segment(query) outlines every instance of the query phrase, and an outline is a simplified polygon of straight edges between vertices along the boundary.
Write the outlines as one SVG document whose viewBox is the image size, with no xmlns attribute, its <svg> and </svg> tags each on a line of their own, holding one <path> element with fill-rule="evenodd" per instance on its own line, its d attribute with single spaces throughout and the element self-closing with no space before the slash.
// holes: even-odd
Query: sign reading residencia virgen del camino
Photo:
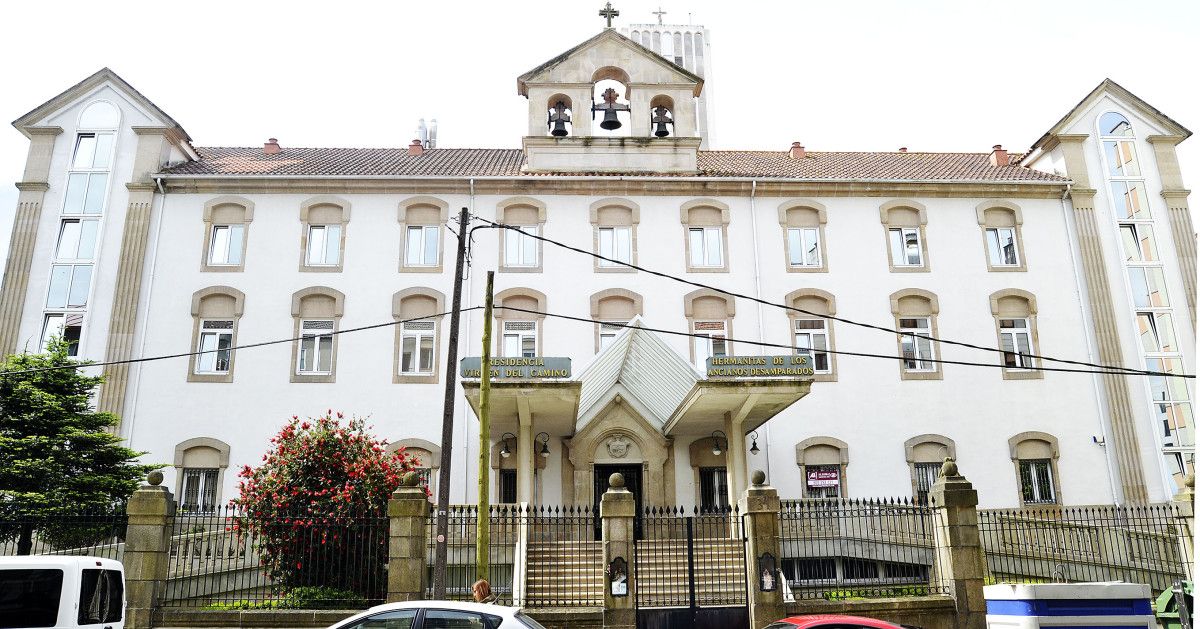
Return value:
<svg viewBox="0 0 1200 629">
<path fill-rule="evenodd" d="M 706 360 L 706 378 L 790 378 L 811 376 L 815 374 L 811 362 L 811 357 L 806 355 L 781 355 L 777 356 L 727 356 L 711 357 Z"/>
<path fill-rule="evenodd" d="M 489 360 L 491 368 L 490 378 L 504 378 L 537 380 L 571 378 L 571 359 L 567 357 L 493 357 Z M 460 363 L 460 376 L 469 379 L 477 379 L 482 377 L 481 357 L 464 357 Z"/>
</svg>

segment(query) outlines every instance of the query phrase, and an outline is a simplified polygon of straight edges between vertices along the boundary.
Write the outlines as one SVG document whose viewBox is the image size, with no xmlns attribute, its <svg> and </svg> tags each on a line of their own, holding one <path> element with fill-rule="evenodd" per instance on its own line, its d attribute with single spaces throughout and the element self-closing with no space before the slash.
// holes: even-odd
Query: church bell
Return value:
<svg viewBox="0 0 1200 629">
<path fill-rule="evenodd" d="M 593 117 L 596 111 L 603 111 L 603 117 L 599 127 L 609 131 L 621 128 L 622 124 L 618 117 L 618 111 L 630 111 L 629 106 L 616 102 L 618 95 L 615 89 L 608 88 L 601 94 L 602 102 L 592 105 Z"/>
<path fill-rule="evenodd" d="M 567 105 L 561 100 L 556 102 L 552 110 L 548 115 L 548 123 L 551 127 L 551 135 L 555 137 L 564 137 L 568 135 L 566 124 L 572 120 L 567 112 Z"/>
<path fill-rule="evenodd" d="M 617 111 L 610 109 L 604 110 L 604 116 L 600 126 L 602 129 L 611 130 L 619 129 L 622 125 L 618 118 Z"/>
<path fill-rule="evenodd" d="M 670 132 L 667 128 L 668 123 L 673 125 L 673 121 L 670 117 L 670 110 L 662 106 L 656 106 L 653 110 L 651 121 L 654 126 L 654 135 L 659 138 L 668 136 Z"/>
</svg>

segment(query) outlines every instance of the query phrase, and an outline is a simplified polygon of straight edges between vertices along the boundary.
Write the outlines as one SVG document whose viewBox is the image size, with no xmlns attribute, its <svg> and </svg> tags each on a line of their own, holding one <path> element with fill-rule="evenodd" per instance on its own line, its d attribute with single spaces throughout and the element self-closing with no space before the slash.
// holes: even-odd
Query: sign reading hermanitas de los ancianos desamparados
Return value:
<svg viewBox="0 0 1200 629">
<path fill-rule="evenodd" d="M 529 379 L 534 380 L 571 378 L 571 359 L 567 357 L 490 357 L 491 378 Z M 464 357 L 460 363 L 460 374 L 462 378 L 477 379 L 482 377 L 480 357 Z"/>
<path fill-rule="evenodd" d="M 706 360 L 706 378 L 790 378 L 812 376 L 814 372 L 810 355 L 782 355 L 780 356 L 725 356 L 711 357 Z"/>
</svg>

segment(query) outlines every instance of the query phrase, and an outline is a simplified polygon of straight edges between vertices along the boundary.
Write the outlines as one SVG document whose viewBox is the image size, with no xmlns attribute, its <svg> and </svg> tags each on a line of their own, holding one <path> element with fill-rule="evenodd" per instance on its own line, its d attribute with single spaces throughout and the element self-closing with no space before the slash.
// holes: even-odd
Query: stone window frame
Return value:
<svg viewBox="0 0 1200 629">
<path fill-rule="evenodd" d="M 600 352 L 600 324 L 616 320 L 602 316 L 601 309 L 602 302 L 609 299 L 625 299 L 631 301 L 633 305 L 634 317 L 643 316 L 643 297 L 638 293 L 622 288 L 611 288 L 596 292 L 589 297 L 591 318 L 597 323 L 594 327 L 594 343 L 596 352 Z"/>
<path fill-rule="evenodd" d="M 885 243 L 885 248 L 890 272 L 899 273 L 926 273 L 931 272 L 931 267 L 926 226 L 928 221 L 926 207 L 922 204 L 910 199 L 897 199 L 882 204 L 879 209 Z M 892 228 L 916 227 L 919 233 L 921 254 L 923 264 L 919 266 L 896 265 L 892 255 L 890 232 Z M 895 210 L 909 210 L 916 213 L 917 218 L 915 222 L 900 220 L 892 215 Z"/>
<path fill-rule="evenodd" d="M 735 336 L 734 329 L 734 321 L 736 314 L 736 300 L 730 296 L 712 289 L 699 289 L 683 295 L 684 311 L 688 333 L 692 334 L 695 330 L 694 325 L 697 321 L 724 321 L 726 336 L 726 356 L 736 356 L 732 340 Z M 695 301 L 703 298 L 716 298 L 725 302 L 725 317 L 719 318 L 697 316 L 695 312 Z M 695 338 L 691 336 L 692 340 L 689 344 L 689 362 L 695 369 L 696 363 Z"/>
<path fill-rule="evenodd" d="M 846 442 L 831 436 L 814 436 L 801 441 L 795 445 L 796 463 L 800 470 L 801 480 L 801 497 L 807 497 L 807 450 L 816 447 L 831 447 L 838 450 L 839 461 L 837 464 L 839 468 L 839 498 L 846 498 L 848 485 L 847 473 L 849 461 L 849 446 Z M 816 465 L 828 465 L 825 463 L 817 463 Z"/>
<path fill-rule="evenodd" d="M 946 436 L 934 433 L 927 433 L 912 437 L 904 442 L 905 460 L 909 470 L 912 489 L 914 498 L 918 495 L 918 479 L 915 466 L 920 463 L 943 463 L 945 458 L 957 460 L 956 445 L 954 440 Z M 923 444 L 935 444 L 943 449 L 941 457 L 934 460 L 920 460 L 916 449 Z"/>
<path fill-rule="evenodd" d="M 988 272 L 1027 272 L 1027 256 L 1022 232 L 1023 218 L 1021 208 L 1017 205 L 1006 200 L 991 199 L 977 205 L 976 210 L 977 221 L 980 227 L 985 264 Z M 1014 230 L 1017 247 L 1018 264 L 1011 266 L 993 266 L 988 249 L 987 234 L 988 228 L 1009 227 Z M 1002 217 L 1006 214 L 1010 217 L 1006 220 Z"/>
<path fill-rule="evenodd" d="M 1037 299 L 1031 292 L 1019 289 L 1011 288 L 993 292 L 989 297 L 989 303 L 994 322 L 994 326 L 998 347 L 1002 349 L 1000 322 L 1001 318 L 1023 318 L 1029 321 L 1030 350 L 1033 355 L 1034 368 L 1027 370 L 1020 369 L 1016 370 L 1005 368 L 1000 369 L 1003 380 L 1021 380 L 1044 379 L 1044 372 L 1040 370 L 1042 363 L 1040 357 L 1040 344 L 1037 321 Z M 1001 300 L 1014 298 L 1024 300 L 1028 310 L 1028 314 L 1022 317 L 1010 316 L 1002 316 L 1001 307 Z"/>
<path fill-rule="evenodd" d="M 437 494 L 437 484 L 439 480 L 441 457 L 441 446 L 431 441 L 419 438 L 405 438 L 389 443 L 385 448 L 385 454 L 392 454 L 400 448 L 422 450 L 428 453 L 429 460 L 428 465 L 420 467 L 429 469 L 429 481 L 427 486 L 430 492 L 430 501 L 434 501 Z"/>
<path fill-rule="evenodd" d="M 802 299 L 816 299 L 825 303 L 825 314 L 832 316 L 836 315 L 836 298 L 831 292 L 814 288 L 803 288 L 788 293 L 784 298 L 784 303 L 790 307 L 797 308 L 804 307 L 796 302 Z M 826 331 L 829 366 L 829 373 L 815 372 L 811 379 L 817 382 L 837 382 L 837 366 L 835 350 L 834 321 L 826 317 Z M 795 320 L 800 319 L 809 319 L 820 318 L 790 310 L 788 310 L 788 342 L 793 344 L 795 337 Z M 808 307 L 803 309 L 817 311 Z"/>
<path fill-rule="evenodd" d="M 393 384 L 430 384 L 439 382 L 439 374 L 441 369 L 442 325 L 444 316 L 440 315 L 432 318 L 434 322 L 434 360 L 431 375 L 421 375 L 401 374 L 400 365 L 402 347 L 403 327 L 399 322 L 409 317 L 404 311 L 404 301 L 414 297 L 434 299 L 434 313 L 445 312 L 445 295 L 436 289 L 425 287 L 410 287 L 397 292 L 392 297 L 392 316 L 397 323 L 394 327 L 393 376 Z"/>
<path fill-rule="evenodd" d="M 440 273 L 444 271 L 446 223 L 449 219 L 449 203 L 435 197 L 422 195 L 408 198 L 399 203 L 397 215 L 400 230 L 398 272 L 405 273 Z M 408 227 L 436 226 L 438 230 L 438 248 L 436 265 L 428 266 L 407 266 Z"/>
<path fill-rule="evenodd" d="M 196 291 L 191 298 L 191 314 L 193 321 L 190 345 L 191 351 L 197 351 L 201 332 L 201 322 L 206 319 L 220 319 L 227 316 L 233 320 L 232 345 L 236 346 L 240 321 L 244 311 L 245 294 L 236 288 L 225 286 L 211 286 Z M 187 382 L 216 383 L 232 383 L 237 362 L 237 351 L 231 349 L 229 371 L 223 374 L 209 373 L 196 373 L 196 364 L 198 356 L 194 353 L 189 356 L 187 376 Z M 234 307 L 232 315 L 216 314 L 209 316 L 205 314 L 203 302 L 213 296 L 224 296 L 233 298 Z"/>
<path fill-rule="evenodd" d="M 306 199 L 300 206 L 300 218 L 301 226 L 299 271 L 317 273 L 341 273 L 344 267 L 346 258 L 346 245 L 351 206 L 349 202 L 342 198 L 330 195 L 324 195 Z M 340 225 L 339 259 L 337 265 L 329 265 L 311 266 L 307 264 L 307 249 L 310 226 L 335 225 Z M 324 221 L 315 222 L 309 221 L 314 210 L 321 210 L 327 207 L 333 207 L 341 210 L 340 222 Z"/>
<path fill-rule="evenodd" d="M 229 444 L 216 438 L 206 437 L 196 437 L 182 441 L 176 445 L 174 451 L 173 466 L 176 471 L 176 494 L 179 498 L 181 506 L 184 496 L 185 465 L 188 451 L 197 448 L 209 448 L 217 451 L 218 455 L 215 505 L 221 505 L 221 491 L 223 487 L 226 469 L 228 468 L 231 448 Z"/>
<path fill-rule="evenodd" d="M 693 273 L 728 273 L 730 269 L 730 247 L 728 229 L 731 217 L 729 206 L 719 201 L 709 198 L 693 199 L 680 205 L 680 219 L 683 229 L 684 259 L 686 272 Z M 690 253 L 690 228 L 719 227 L 721 235 L 722 257 L 722 265 L 718 267 L 694 266 Z M 719 214 L 719 219 L 715 222 L 710 220 L 701 222 L 693 221 L 691 215 L 693 211 L 699 209 L 709 209 L 716 210 Z"/>
<path fill-rule="evenodd" d="M 248 249 L 249 231 L 250 225 L 253 220 L 255 203 L 243 197 L 231 195 L 225 195 L 207 201 L 204 205 L 202 217 L 205 232 L 204 233 L 201 266 L 201 272 L 240 272 L 244 271 Z M 242 224 L 242 249 L 239 265 L 211 265 L 210 260 L 213 232 L 216 226 Z M 240 207 L 242 214 L 240 221 L 230 221 L 222 219 L 222 210 L 229 206 Z"/>
<path fill-rule="evenodd" d="M 1039 431 L 1025 431 L 1008 438 L 1009 451 L 1013 466 L 1017 488 L 1018 499 L 1023 507 L 1037 508 L 1041 507 L 1052 508 L 1057 508 L 1065 504 L 1061 490 L 1059 467 L 1058 463 L 1060 454 L 1058 438 L 1048 433 Z M 1027 503 L 1024 499 L 1024 494 L 1021 488 L 1021 482 L 1020 461 L 1025 460 L 1040 460 L 1048 458 L 1050 465 L 1052 487 L 1055 495 L 1053 503 Z M 1043 442 L 1048 450 L 1047 456 L 1030 457 L 1022 458 L 1020 453 L 1021 445 L 1027 442 Z"/>
<path fill-rule="evenodd" d="M 640 206 L 632 201 L 616 197 L 611 197 L 597 200 L 589 206 L 589 221 L 592 225 L 593 239 L 593 251 L 600 254 L 600 229 L 608 227 L 628 227 L 630 231 L 630 264 L 638 265 L 638 226 L 640 222 Z M 593 271 L 600 273 L 637 273 L 636 269 L 621 265 L 613 266 L 601 266 L 599 258 L 593 258 Z M 626 224 L 603 219 L 604 210 L 611 208 L 621 209 L 629 211 L 629 220 Z"/>
<path fill-rule="evenodd" d="M 547 219 L 547 205 L 536 198 L 520 196 L 522 197 L 511 197 L 497 203 L 496 222 L 517 226 L 529 226 L 529 222 L 525 220 L 512 220 L 510 214 L 517 209 L 532 209 L 536 217 L 536 225 L 538 229 L 538 235 L 544 236 L 545 226 Z M 542 273 L 544 266 L 544 242 L 540 240 L 535 240 L 537 248 L 537 264 L 529 267 L 506 266 L 506 250 L 507 234 L 510 230 L 501 228 L 497 230 L 499 239 L 498 246 L 498 273 Z"/>
<path fill-rule="evenodd" d="M 296 291 L 291 298 L 291 312 L 293 320 L 293 337 L 291 359 L 289 366 L 290 383 L 336 383 L 337 358 L 340 334 L 336 334 L 340 328 L 340 321 L 344 313 L 345 294 L 332 288 L 324 286 L 313 286 Z M 303 374 L 297 373 L 300 344 L 301 320 L 318 320 L 320 319 L 333 319 L 334 327 L 332 338 L 332 356 L 330 372 L 326 374 Z M 313 296 L 325 296 L 333 299 L 333 316 L 317 315 L 308 316 L 304 313 L 303 302 Z"/>
<path fill-rule="evenodd" d="M 829 271 L 828 252 L 826 236 L 827 211 L 824 205 L 814 200 L 808 199 L 792 199 L 781 204 L 778 208 L 778 218 L 781 228 L 783 243 L 785 271 L 791 273 L 825 273 Z M 794 266 L 790 264 L 790 240 L 788 236 L 788 229 L 801 227 L 816 227 L 818 232 L 818 246 L 821 264 L 817 266 Z M 809 214 L 812 218 L 802 218 L 803 214 Z"/>
<path fill-rule="evenodd" d="M 905 318 L 928 318 L 930 322 L 930 336 L 938 338 L 938 321 L 939 305 L 937 296 L 930 291 L 916 288 L 907 288 L 896 291 L 889 296 L 889 302 L 896 330 L 900 329 L 900 319 Z M 942 363 L 937 361 L 941 359 L 940 344 L 935 341 L 931 341 L 932 356 L 934 369 L 929 371 L 909 371 L 905 369 L 903 360 L 897 360 L 901 380 L 941 380 L 943 376 Z M 929 313 L 916 314 L 909 312 L 902 312 L 900 300 L 913 297 L 924 299 L 929 305 Z M 897 343 L 898 357 L 903 357 L 902 335 L 897 334 Z"/>
<path fill-rule="evenodd" d="M 533 321 L 536 329 L 537 347 L 537 354 L 545 356 L 544 329 L 545 314 L 531 314 L 517 311 L 509 312 L 503 308 L 504 300 L 514 297 L 525 297 L 533 299 L 537 304 L 535 309 L 541 313 L 547 312 L 547 298 L 545 294 L 532 288 L 522 287 L 513 287 L 501 291 L 495 294 L 493 298 L 494 305 L 493 316 L 495 320 L 495 327 L 493 331 L 494 342 L 493 355 L 497 357 L 503 357 L 503 344 L 504 340 L 503 327 L 504 321 Z"/>
</svg>

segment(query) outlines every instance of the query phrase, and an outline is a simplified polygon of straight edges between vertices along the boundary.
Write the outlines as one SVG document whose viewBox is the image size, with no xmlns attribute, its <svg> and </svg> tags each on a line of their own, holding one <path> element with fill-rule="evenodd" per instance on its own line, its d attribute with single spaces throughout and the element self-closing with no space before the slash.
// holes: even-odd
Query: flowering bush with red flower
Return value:
<svg viewBox="0 0 1200 629">
<path fill-rule="evenodd" d="M 387 500 L 413 465 L 402 450 L 389 454 L 385 452 L 386 442 L 371 436 L 363 419 L 350 419 L 343 424 L 343 414 L 328 412 L 324 416 L 302 420 L 294 416 L 273 439 L 261 465 L 254 468 L 245 465 L 239 473 L 239 497 L 230 502 L 242 512 L 233 525 L 240 535 L 253 540 L 267 575 L 281 588 L 320 586 L 351 590 L 371 599 L 382 598 L 385 585 L 383 571 L 387 558 L 388 526 L 386 515 Z"/>
</svg>

